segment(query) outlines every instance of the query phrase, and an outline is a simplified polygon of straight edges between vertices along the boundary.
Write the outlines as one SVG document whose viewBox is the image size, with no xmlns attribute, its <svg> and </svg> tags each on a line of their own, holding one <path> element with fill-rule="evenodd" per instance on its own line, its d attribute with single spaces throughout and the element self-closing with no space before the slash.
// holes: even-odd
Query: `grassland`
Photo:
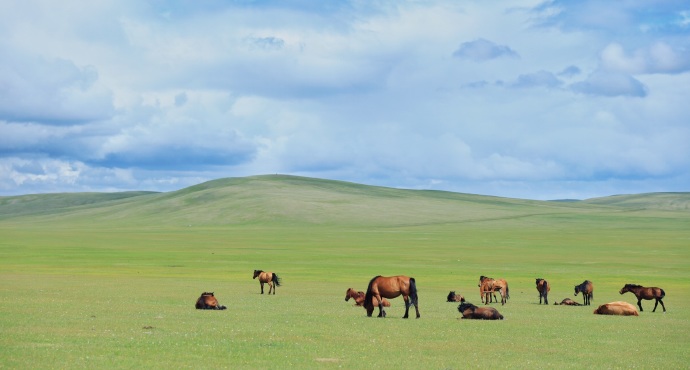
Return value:
<svg viewBox="0 0 690 370">
<path fill-rule="evenodd" d="M 688 368 L 690 339 L 690 193 L 619 196 L 576 202 L 544 202 L 426 191 L 409 191 L 286 176 L 264 176 L 218 180 L 170 193 L 56 194 L 0 198 L 0 368 L 192 368 L 273 369 L 296 368 L 406 368 L 457 369 L 465 367 L 516 368 Z M 594 306 L 619 299 L 635 303 L 633 295 L 619 296 L 618 291 L 626 282 L 664 287 L 668 313 L 652 312 L 653 302 L 646 300 L 640 317 L 604 317 L 591 314 L 594 307 L 539 306 L 533 279 L 540 276 L 551 281 L 550 302 L 573 296 L 573 286 L 588 278 L 595 283 Z M 420 293 L 421 320 L 401 320 L 404 309 L 401 298 L 393 300 L 386 319 L 366 318 L 364 310 L 343 301 L 347 287 L 364 290 L 369 279 L 377 275 L 407 274 L 416 278 Z M 444 302 L 448 291 L 453 289 L 478 304 L 478 275 L 507 278 L 512 293 L 508 305 L 495 307 L 507 318 L 499 323 L 459 320 L 455 304 Z M 284 283 L 274 296 L 259 295 L 259 284 L 250 278 L 254 268 L 278 272 Z M 213 291 L 228 311 L 197 311 L 192 306 L 201 291 Z"/>
</svg>

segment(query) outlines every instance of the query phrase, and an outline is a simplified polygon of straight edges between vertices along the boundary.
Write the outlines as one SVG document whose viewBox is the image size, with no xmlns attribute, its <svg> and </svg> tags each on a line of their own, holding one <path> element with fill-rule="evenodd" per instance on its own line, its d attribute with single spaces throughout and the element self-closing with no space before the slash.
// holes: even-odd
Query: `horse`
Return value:
<svg viewBox="0 0 690 370">
<path fill-rule="evenodd" d="M 536 289 L 538 290 L 539 294 L 540 303 L 538 304 L 542 304 L 542 297 L 544 301 L 544 304 L 548 305 L 548 293 L 550 290 L 550 285 L 546 280 L 541 278 L 537 278 L 536 281 Z"/>
<path fill-rule="evenodd" d="M 635 316 L 640 316 L 635 306 L 627 302 L 621 301 L 613 302 L 601 305 L 593 311 L 594 314 L 605 315 Z"/>
<path fill-rule="evenodd" d="M 665 292 L 663 289 L 656 287 L 644 287 L 639 285 L 633 284 L 626 284 L 619 292 L 621 295 L 627 292 L 631 292 L 638 298 L 637 304 L 640 308 L 640 312 L 644 312 L 641 303 L 642 299 L 648 300 L 655 299 L 655 305 L 653 311 L 654 313 L 659 303 L 661 303 L 664 313 L 666 310 L 664 304 L 662 300 L 665 296 Z"/>
<path fill-rule="evenodd" d="M 499 313 L 495 308 L 491 307 L 482 307 L 480 308 L 468 302 L 462 302 L 458 307 L 458 311 L 463 315 L 462 319 L 470 319 L 493 320 L 503 320 L 504 316 Z"/>
<path fill-rule="evenodd" d="M 220 305 L 215 297 L 213 292 L 203 292 L 196 302 L 195 307 L 197 309 L 207 309 L 220 310 L 224 310 L 228 307 Z"/>
<path fill-rule="evenodd" d="M 365 295 L 364 306 L 367 312 L 367 316 L 371 317 L 376 305 L 376 300 L 378 300 L 379 313 L 378 317 L 385 317 L 383 309 L 382 298 L 392 299 L 402 295 L 405 302 L 405 314 L 403 318 L 408 318 L 409 309 L 411 305 L 414 305 L 416 312 L 416 318 L 420 318 L 418 306 L 418 296 L 415 278 L 402 275 L 389 277 L 385 277 L 378 275 L 371 279 L 368 285 Z"/>
<path fill-rule="evenodd" d="M 364 291 L 356 291 L 352 288 L 349 288 L 346 292 L 345 301 L 350 301 L 348 300 L 352 298 L 355 302 L 355 306 L 363 306 L 365 295 Z M 390 307 L 390 303 L 387 299 L 383 298 L 383 302 L 382 303 L 384 307 Z M 375 298 L 374 306 L 378 306 L 378 302 Z"/>
<path fill-rule="evenodd" d="M 554 303 L 554 305 L 562 305 L 577 306 L 581 306 L 581 304 L 569 298 L 565 298 L 559 303 Z"/>
<path fill-rule="evenodd" d="M 269 291 L 268 294 L 270 295 L 272 290 L 274 295 L 275 295 L 277 285 L 280 286 L 281 280 L 276 273 L 269 272 L 265 272 L 262 270 L 254 270 L 253 279 L 259 278 L 259 280 L 261 287 L 261 294 L 264 294 L 264 284 L 267 283 L 269 287 Z"/>
<path fill-rule="evenodd" d="M 575 286 L 574 291 L 575 296 L 577 296 L 577 294 L 581 292 L 583 295 L 584 301 L 584 305 L 590 305 L 591 300 L 593 297 L 593 285 L 591 281 L 587 280 L 585 280 L 582 284 L 578 285 Z"/>
<path fill-rule="evenodd" d="M 465 300 L 463 296 L 459 294 L 456 294 L 455 291 L 450 291 L 447 297 L 447 302 L 465 302 Z"/>
<path fill-rule="evenodd" d="M 484 296 L 482 301 L 486 304 L 490 303 L 490 299 L 491 294 L 497 291 L 501 294 L 501 302 L 503 306 L 509 297 L 509 289 L 507 281 L 504 279 L 495 279 L 488 277 L 484 276 L 480 276 L 479 284 L 478 285 L 480 288 L 480 293 Z"/>
</svg>

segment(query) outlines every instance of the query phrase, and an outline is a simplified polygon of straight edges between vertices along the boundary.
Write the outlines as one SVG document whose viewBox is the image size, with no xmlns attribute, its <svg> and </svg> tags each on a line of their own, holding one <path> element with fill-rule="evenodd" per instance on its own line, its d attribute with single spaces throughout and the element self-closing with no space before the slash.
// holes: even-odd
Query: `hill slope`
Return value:
<svg viewBox="0 0 690 370">
<path fill-rule="evenodd" d="M 150 193 L 140 192 L 105 194 L 50 194 L 0 198 L 0 221 L 18 221 L 31 217 L 32 222 L 51 222 L 56 221 L 119 224 L 179 225 L 184 226 L 250 224 L 292 224 L 398 226 L 467 222 L 544 215 L 601 212 L 629 209 L 646 201 L 648 207 L 659 199 L 655 194 L 616 200 L 606 198 L 584 202 L 553 202 L 524 200 L 436 191 L 405 190 L 370 186 L 346 182 L 280 175 L 268 175 L 214 180 L 169 193 Z M 664 201 L 672 210 L 684 210 L 690 195 L 684 193 L 673 196 L 664 196 Z"/>
</svg>

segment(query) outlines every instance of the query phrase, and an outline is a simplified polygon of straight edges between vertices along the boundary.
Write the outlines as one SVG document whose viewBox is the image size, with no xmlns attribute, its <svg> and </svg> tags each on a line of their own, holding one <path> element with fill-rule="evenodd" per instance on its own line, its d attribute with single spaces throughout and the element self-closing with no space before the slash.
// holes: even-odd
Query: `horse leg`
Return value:
<svg viewBox="0 0 690 370">
<path fill-rule="evenodd" d="M 643 309 L 641 304 L 642 298 L 638 298 L 638 300 L 637 304 L 640 309 L 640 312 L 643 312 Z M 656 304 L 655 307 L 656 309 Z"/>
<path fill-rule="evenodd" d="M 264 283 L 262 282 L 260 282 L 261 290 L 261 294 L 264 294 Z"/>
<path fill-rule="evenodd" d="M 663 310 L 663 312 L 666 312 L 666 310 L 663 302 L 662 299 L 657 299 L 657 302 L 660 303 L 661 303 Z M 656 308 L 656 303 L 655 305 L 655 310 Z"/>
<path fill-rule="evenodd" d="M 379 305 L 378 304 L 379 309 L 379 313 L 378 317 L 383 318 L 385 318 L 385 314 L 384 312 L 382 298 L 381 296 L 377 294 L 376 297 L 378 299 Z"/>
<path fill-rule="evenodd" d="M 548 305 L 548 292 L 549 291 L 545 292 L 544 297 L 544 304 L 547 305 Z"/>
<path fill-rule="evenodd" d="M 403 296 L 403 297 L 405 304 L 405 313 L 403 317 L 405 319 L 409 318 L 408 317 L 408 315 L 410 304 L 409 296 Z"/>
</svg>

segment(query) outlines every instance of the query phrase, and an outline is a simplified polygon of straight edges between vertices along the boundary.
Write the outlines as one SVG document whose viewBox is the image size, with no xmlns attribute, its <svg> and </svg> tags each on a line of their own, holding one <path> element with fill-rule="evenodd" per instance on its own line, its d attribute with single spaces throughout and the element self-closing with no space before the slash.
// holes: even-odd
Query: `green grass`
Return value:
<svg viewBox="0 0 690 370">
<path fill-rule="evenodd" d="M 541 202 L 438 192 L 408 191 L 293 177 L 271 176 L 220 180 L 175 192 L 80 197 L 74 194 L 44 195 L 24 210 L 10 209 L 34 196 L 0 198 L 0 367 L 5 368 L 384 368 L 458 369 L 465 367 L 515 368 L 580 367 L 609 368 L 685 368 L 690 358 L 690 274 L 690 213 L 682 207 L 688 194 L 665 195 L 661 203 L 657 194 L 581 202 Z M 343 301 L 346 288 L 364 290 L 369 279 L 376 275 L 414 275 L 419 288 L 421 319 L 401 320 L 404 309 L 401 298 L 394 299 L 387 319 L 367 318 L 363 309 Z M 507 278 L 512 296 L 506 306 L 494 305 L 507 318 L 500 322 L 458 320 L 457 305 L 444 302 L 449 289 L 478 304 L 478 275 Z M 646 301 L 640 317 L 604 317 L 591 314 L 596 305 L 620 299 L 634 303 L 634 296 L 617 294 L 625 283 L 661 286 L 667 293 L 667 313 L 652 313 L 653 301 Z M 593 307 L 539 306 L 534 278 L 545 277 L 551 284 L 550 303 L 573 295 L 573 286 L 588 278 L 595 283 Z M 275 271 L 284 279 L 275 296 L 259 295 L 259 284 L 251 279 L 254 268 Z M 201 291 L 213 291 L 228 311 L 198 311 L 192 307 Z"/>
</svg>

